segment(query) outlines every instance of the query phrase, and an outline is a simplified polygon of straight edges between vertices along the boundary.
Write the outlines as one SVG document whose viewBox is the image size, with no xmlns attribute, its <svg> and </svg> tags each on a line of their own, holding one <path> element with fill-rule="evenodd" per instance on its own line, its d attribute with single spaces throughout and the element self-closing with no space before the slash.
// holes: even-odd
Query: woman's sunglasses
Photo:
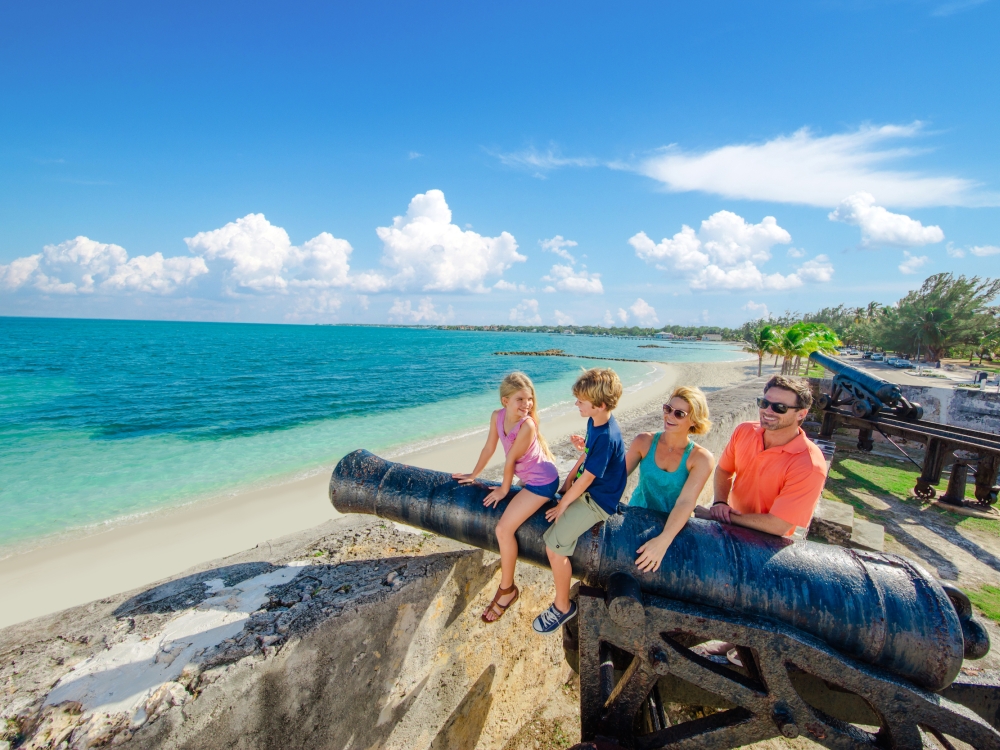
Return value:
<svg viewBox="0 0 1000 750">
<path fill-rule="evenodd" d="M 670 415 L 672 413 L 676 418 L 681 419 L 686 418 L 688 415 L 690 413 L 679 409 L 674 409 L 668 404 L 663 404 L 663 410 L 664 416 Z"/>
<path fill-rule="evenodd" d="M 789 409 L 797 409 L 802 408 L 797 406 L 791 406 L 781 403 L 768 401 L 766 398 L 759 397 L 755 400 L 760 409 L 765 410 L 770 407 L 773 412 L 780 415 L 783 415 L 787 413 Z"/>
</svg>

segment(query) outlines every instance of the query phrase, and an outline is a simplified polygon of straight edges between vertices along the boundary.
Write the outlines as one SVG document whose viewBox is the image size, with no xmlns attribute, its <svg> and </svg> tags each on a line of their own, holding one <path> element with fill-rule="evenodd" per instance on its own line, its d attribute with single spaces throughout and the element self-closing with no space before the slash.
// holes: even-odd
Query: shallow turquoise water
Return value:
<svg viewBox="0 0 1000 750">
<path fill-rule="evenodd" d="M 714 361 L 740 358 L 737 350 L 715 344 L 673 344 L 661 349 L 638 349 L 642 341 L 549 335 L 442 331 L 418 329 L 0 318 L 0 547 L 9 549 L 29 541 L 228 492 L 240 486 L 267 484 L 290 474 L 328 470 L 343 454 L 360 446 L 386 453 L 410 444 L 481 427 L 497 402 L 496 387 L 505 372 L 521 368 L 535 380 L 541 407 L 572 400 L 569 387 L 581 366 L 613 365 L 628 387 L 650 376 L 649 364 L 587 360 L 587 355 L 668 361 Z M 562 348 L 583 358 L 495 357 L 493 351 Z"/>
</svg>

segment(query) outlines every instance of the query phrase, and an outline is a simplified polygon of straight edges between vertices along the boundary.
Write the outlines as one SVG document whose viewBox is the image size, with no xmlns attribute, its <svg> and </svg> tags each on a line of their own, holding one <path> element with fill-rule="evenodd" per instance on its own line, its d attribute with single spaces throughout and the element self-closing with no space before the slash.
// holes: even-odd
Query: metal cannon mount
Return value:
<svg viewBox="0 0 1000 750">
<path fill-rule="evenodd" d="M 887 382 L 823 354 L 813 353 L 810 358 L 834 373 L 831 393 L 820 395 L 819 405 L 823 415 L 820 437 L 827 440 L 832 439 L 835 428 L 840 425 L 858 429 L 858 449 L 870 452 L 874 447 L 873 434 L 877 432 L 894 444 L 892 436 L 925 444 L 925 453 L 920 474 L 913 491 L 915 496 L 924 500 L 935 499 L 945 464 L 951 463 L 952 467 L 947 490 L 937 499 L 945 503 L 960 506 L 971 504 L 965 498 L 967 477 L 971 470 L 974 476 L 976 504 L 986 506 L 996 503 L 998 496 L 997 476 L 1000 469 L 1000 437 L 992 433 L 941 424 L 923 420 L 923 410 L 919 404 L 912 404 L 901 396 L 899 386 Z"/>
</svg>

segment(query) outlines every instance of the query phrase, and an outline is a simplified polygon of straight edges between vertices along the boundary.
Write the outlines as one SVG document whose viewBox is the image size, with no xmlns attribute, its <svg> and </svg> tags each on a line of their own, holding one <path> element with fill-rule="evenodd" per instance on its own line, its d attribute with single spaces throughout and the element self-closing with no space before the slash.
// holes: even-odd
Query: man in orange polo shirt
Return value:
<svg viewBox="0 0 1000 750">
<path fill-rule="evenodd" d="M 800 427 L 812 402 L 812 395 L 806 381 L 777 375 L 771 378 L 765 386 L 763 398 L 758 398 L 759 423 L 745 422 L 736 428 L 719 461 L 714 476 L 714 502 L 709 512 L 710 517 L 720 522 L 738 525 L 778 536 L 790 536 L 797 526 L 808 527 L 825 483 L 827 467 L 821 449 L 808 439 Z"/>
</svg>

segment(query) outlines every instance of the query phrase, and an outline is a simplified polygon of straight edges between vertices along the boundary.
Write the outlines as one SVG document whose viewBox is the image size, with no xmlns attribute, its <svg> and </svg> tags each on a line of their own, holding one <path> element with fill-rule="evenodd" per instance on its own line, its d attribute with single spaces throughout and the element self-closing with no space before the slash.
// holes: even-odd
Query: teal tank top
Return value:
<svg viewBox="0 0 1000 750">
<path fill-rule="evenodd" d="M 640 474 L 639 482 L 630 499 L 629 506 L 634 507 L 641 507 L 668 514 L 672 511 L 689 474 L 686 464 L 694 444 L 693 440 L 689 442 L 677 469 L 673 473 L 660 468 L 655 461 L 655 455 L 662 432 L 655 434 L 650 449 L 639 465 Z"/>
</svg>

